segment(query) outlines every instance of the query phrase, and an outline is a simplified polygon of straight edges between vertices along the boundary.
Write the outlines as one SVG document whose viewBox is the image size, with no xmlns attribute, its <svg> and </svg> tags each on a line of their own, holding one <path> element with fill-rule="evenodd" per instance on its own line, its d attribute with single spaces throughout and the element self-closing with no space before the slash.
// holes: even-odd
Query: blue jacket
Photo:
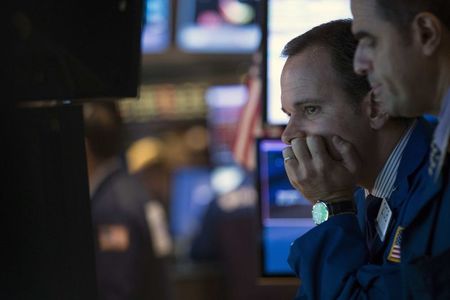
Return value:
<svg viewBox="0 0 450 300">
<path fill-rule="evenodd" d="M 145 214 L 145 204 L 150 200 L 146 190 L 137 179 L 127 173 L 124 168 L 117 168 L 103 180 L 92 196 L 92 217 L 94 232 L 94 239 L 96 247 L 96 269 L 99 300 L 121 300 L 168 299 L 168 279 L 163 261 L 155 255 L 151 237 Z"/>
<path fill-rule="evenodd" d="M 417 186 L 415 193 L 418 197 L 415 205 L 408 205 L 406 210 L 405 230 L 402 245 L 404 252 L 402 259 L 402 265 L 404 293 L 404 299 L 450 299 L 450 170 L 449 153 L 440 176 L 436 182 L 432 177 L 425 177 Z"/>
<path fill-rule="evenodd" d="M 380 264 L 368 264 L 368 250 L 366 245 L 363 220 L 365 212 L 364 206 L 365 200 L 363 190 L 356 191 L 355 197 L 358 207 L 358 216 L 348 214 L 335 216 L 311 230 L 293 243 L 288 261 L 293 270 L 301 280 L 301 285 L 295 299 L 399 299 L 402 295 L 401 278 L 401 264 L 388 259 L 393 245 L 397 242 L 396 232 L 406 219 L 414 219 L 417 211 L 408 211 L 407 208 L 419 201 L 413 194 L 420 179 L 427 175 L 428 151 L 434 127 L 434 125 L 420 117 L 404 151 L 394 186 L 394 190 L 389 200 L 389 204 L 393 212 L 394 226 L 386 238 L 379 256 Z"/>
</svg>

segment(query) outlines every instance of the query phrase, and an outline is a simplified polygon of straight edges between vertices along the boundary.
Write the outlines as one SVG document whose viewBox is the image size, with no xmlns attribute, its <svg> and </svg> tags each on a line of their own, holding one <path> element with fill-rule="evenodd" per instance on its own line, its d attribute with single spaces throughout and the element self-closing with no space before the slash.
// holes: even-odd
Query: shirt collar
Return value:
<svg viewBox="0 0 450 300">
<path fill-rule="evenodd" d="M 381 171 L 376 178 L 374 186 L 370 194 L 377 197 L 382 198 L 389 198 L 393 192 L 393 188 L 398 171 L 398 170 L 404 150 L 411 136 L 412 132 L 416 125 L 417 120 L 413 120 L 415 121 L 409 126 L 408 130 L 404 133 L 394 149 L 391 153 L 388 159 L 384 165 Z M 366 188 L 365 192 L 366 196 L 370 193 L 369 192 Z"/>
</svg>

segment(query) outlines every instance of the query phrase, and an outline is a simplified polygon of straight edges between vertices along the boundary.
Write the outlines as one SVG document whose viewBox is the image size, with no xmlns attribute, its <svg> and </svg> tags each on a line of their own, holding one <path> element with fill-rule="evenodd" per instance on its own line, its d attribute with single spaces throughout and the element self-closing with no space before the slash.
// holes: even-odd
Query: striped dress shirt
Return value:
<svg viewBox="0 0 450 300">
<path fill-rule="evenodd" d="M 404 150 L 416 125 L 417 120 L 413 120 L 415 121 L 410 125 L 408 129 L 403 135 L 390 155 L 387 161 L 383 167 L 381 171 L 377 177 L 372 191 L 365 190 L 366 197 L 369 193 L 376 197 L 389 199 L 393 191 L 394 185 L 398 170 Z"/>
</svg>

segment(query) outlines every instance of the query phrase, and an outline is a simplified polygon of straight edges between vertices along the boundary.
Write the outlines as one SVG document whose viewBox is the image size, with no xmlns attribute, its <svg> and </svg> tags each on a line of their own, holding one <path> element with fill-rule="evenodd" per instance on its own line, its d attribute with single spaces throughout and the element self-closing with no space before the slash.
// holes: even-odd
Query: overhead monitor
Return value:
<svg viewBox="0 0 450 300">
<path fill-rule="evenodd" d="M 171 0 L 146 0 L 145 15 L 145 21 L 142 34 L 142 53 L 147 54 L 162 53 L 169 47 L 171 38 L 171 29 L 170 25 L 171 21 Z"/>
<path fill-rule="evenodd" d="M 265 21 L 263 27 L 264 36 L 262 49 L 263 51 L 263 75 L 264 89 L 263 91 L 265 103 L 264 117 L 266 123 L 272 125 L 283 125 L 287 124 L 288 119 L 281 109 L 280 97 L 281 93 L 280 88 L 280 78 L 285 59 L 281 57 L 282 50 L 286 43 L 297 36 L 320 24 L 337 19 L 346 19 L 351 18 L 350 4 L 348 0 L 268 0 L 263 2 L 263 13 L 265 16 Z"/>
<path fill-rule="evenodd" d="M 260 0 L 184 0 L 178 2 L 178 6 L 176 40 L 178 47 L 183 51 L 191 53 L 243 54 L 255 52 L 260 47 L 261 33 L 260 23 L 261 17 Z"/>
<path fill-rule="evenodd" d="M 143 19 L 143 1 L 133 0 L 108 1 L 104 0 L 44 0 L 40 1 L 25 0 L 21 1 L 9 1 L 4 18 L 6 33 L 1 42 L 6 54 L 0 58 L 2 62 L 3 82 L 5 87 L 2 91 L 4 98 L 10 101 L 56 100 L 69 101 L 79 99 L 136 97 L 140 80 L 141 34 Z"/>
<path fill-rule="evenodd" d="M 259 138 L 256 144 L 258 163 L 257 174 L 256 179 L 258 190 L 260 241 L 259 245 L 260 253 L 260 273 L 261 277 L 295 277 L 287 262 L 290 246 L 292 242 L 315 226 L 311 217 L 311 210 L 312 206 L 309 201 L 302 196 L 290 183 L 285 171 L 282 150 L 287 146 L 279 139 L 269 138 Z"/>
</svg>

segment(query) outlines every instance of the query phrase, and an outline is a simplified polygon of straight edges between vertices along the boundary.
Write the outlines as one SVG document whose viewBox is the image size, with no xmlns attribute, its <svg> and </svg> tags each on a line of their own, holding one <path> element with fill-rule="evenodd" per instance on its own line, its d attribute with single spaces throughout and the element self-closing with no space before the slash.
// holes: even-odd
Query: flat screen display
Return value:
<svg viewBox="0 0 450 300">
<path fill-rule="evenodd" d="M 165 51 L 169 47 L 171 36 L 170 32 L 171 4 L 171 0 L 146 0 L 145 15 L 145 22 L 142 34 L 142 51 L 144 54 L 161 53 Z"/>
<path fill-rule="evenodd" d="M 120 98 L 137 96 L 140 76 L 141 32 L 143 21 L 143 2 L 139 0 L 76 0 L 44 0 L 40 1 L 30 0 L 16 1 L 10 0 L 6 5 L 6 38 L 1 40 L 7 54 L 1 57 L 3 77 L 6 89 L 2 91 L 6 99 L 20 101 L 43 100 L 69 100 L 88 98 Z"/>
<path fill-rule="evenodd" d="M 282 150 L 287 146 L 278 139 L 265 139 L 261 138 L 257 140 L 257 149 L 258 165 L 256 178 L 258 189 L 258 197 L 260 220 L 260 229 L 261 277 L 295 277 L 287 262 L 290 246 L 292 242 L 315 226 L 311 217 L 311 210 L 312 206 L 309 201 L 302 196 L 290 183 L 285 171 Z"/>
<path fill-rule="evenodd" d="M 281 57 L 281 53 L 284 47 L 290 40 L 316 26 L 329 21 L 337 19 L 346 19 L 351 18 L 350 4 L 349 0 L 266 0 L 263 9 L 263 13 L 266 17 L 266 21 L 263 26 L 263 31 L 265 36 L 263 44 L 263 76 L 265 101 L 265 122 L 272 125 L 283 125 L 287 124 L 288 118 L 281 110 L 280 95 L 280 78 L 285 59 Z"/>
<path fill-rule="evenodd" d="M 179 48 L 185 52 L 196 53 L 242 54 L 255 52 L 259 48 L 261 39 L 261 29 L 260 25 L 261 15 L 261 6 L 259 0 L 184 0 L 178 2 L 178 13 L 176 37 L 176 41 Z"/>
<path fill-rule="evenodd" d="M 170 230 L 176 244 L 177 243 L 189 243 L 199 228 L 203 216 L 209 204 L 214 198 L 215 195 L 211 183 L 211 173 L 209 169 L 205 167 L 186 167 L 175 170 L 172 177 L 171 186 L 172 193 L 170 198 Z"/>
</svg>

